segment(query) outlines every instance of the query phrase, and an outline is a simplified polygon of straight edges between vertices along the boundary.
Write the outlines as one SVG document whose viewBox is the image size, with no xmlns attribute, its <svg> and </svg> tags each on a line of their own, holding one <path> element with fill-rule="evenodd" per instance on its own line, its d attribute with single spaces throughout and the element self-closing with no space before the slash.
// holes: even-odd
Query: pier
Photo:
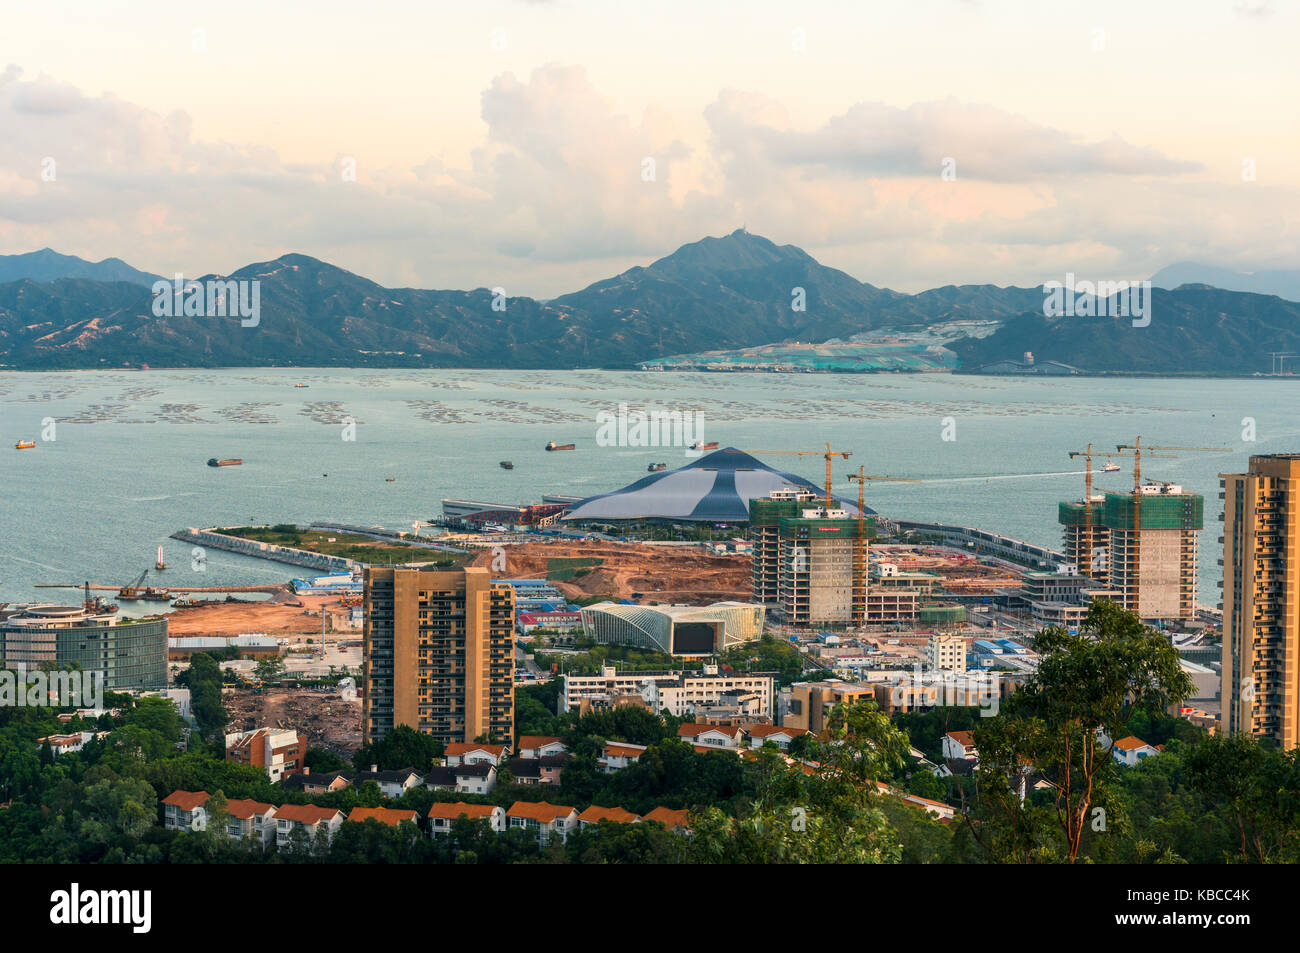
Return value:
<svg viewBox="0 0 1300 953">
<path fill-rule="evenodd" d="M 226 551 L 242 555 L 271 560 L 301 567 L 328 572 L 352 572 L 362 565 L 353 560 L 223 534 L 214 529 L 188 528 L 173 534 L 170 538 L 195 545 Z"/>
</svg>

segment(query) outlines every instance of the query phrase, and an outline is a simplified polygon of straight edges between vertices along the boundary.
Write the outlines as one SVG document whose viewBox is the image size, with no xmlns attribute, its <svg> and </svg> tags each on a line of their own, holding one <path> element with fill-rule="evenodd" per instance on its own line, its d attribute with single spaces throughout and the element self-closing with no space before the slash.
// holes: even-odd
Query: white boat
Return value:
<svg viewBox="0 0 1300 953">
<path fill-rule="evenodd" d="M 1102 472 L 1117 472 L 1121 470 L 1120 466 L 1112 462 L 1108 462 L 1100 468 Z"/>
</svg>

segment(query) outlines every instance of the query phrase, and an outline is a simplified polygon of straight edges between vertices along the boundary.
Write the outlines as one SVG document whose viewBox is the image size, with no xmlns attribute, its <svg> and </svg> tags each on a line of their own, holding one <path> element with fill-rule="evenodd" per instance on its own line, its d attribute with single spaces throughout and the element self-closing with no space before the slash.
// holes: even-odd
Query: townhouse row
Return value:
<svg viewBox="0 0 1300 953">
<path fill-rule="evenodd" d="M 518 801 L 509 808 L 460 802 L 434 804 L 428 812 L 430 836 L 449 833 L 457 819 L 486 820 L 491 830 L 500 834 L 511 828 L 527 831 L 542 845 L 565 841 L 574 830 L 585 830 L 602 822 L 621 823 L 658 822 L 669 830 L 688 831 L 687 811 L 657 808 L 642 817 L 621 808 L 590 807 L 581 812 L 570 806 Z M 282 848 L 289 844 L 295 829 L 302 829 L 313 841 L 321 830 L 329 840 L 348 822 L 364 823 L 369 818 L 394 827 L 404 822 L 416 824 L 419 816 L 415 810 L 358 807 L 345 814 L 341 809 L 295 804 L 276 805 L 245 799 L 227 800 L 223 832 L 232 839 L 250 841 L 265 847 L 273 843 Z M 205 791 L 194 792 L 177 790 L 164 799 L 163 827 L 168 830 L 197 831 L 208 829 L 209 817 L 206 806 L 211 796 Z"/>
</svg>

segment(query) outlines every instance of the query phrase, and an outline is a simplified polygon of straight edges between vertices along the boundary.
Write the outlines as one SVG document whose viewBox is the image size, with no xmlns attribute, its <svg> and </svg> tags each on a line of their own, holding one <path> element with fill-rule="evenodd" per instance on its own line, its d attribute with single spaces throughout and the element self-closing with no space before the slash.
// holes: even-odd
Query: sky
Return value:
<svg viewBox="0 0 1300 953">
<path fill-rule="evenodd" d="M 875 285 L 911 292 L 952 283 L 1036 284 L 1072 273 L 1094 280 L 1140 279 L 1175 261 L 1194 260 L 1243 270 L 1300 267 L 1300 0 L 1058 0 L 588 1 L 575 0 L 178 2 L 174 0 L 45 1 L 7 6 L 0 38 L 0 254 L 49 248 L 95 260 L 117 256 L 146 271 L 201 277 L 294 251 L 324 259 L 389 286 L 447 288 L 504 287 L 509 295 L 554 296 L 668 254 L 681 244 L 744 227 Z"/>
</svg>

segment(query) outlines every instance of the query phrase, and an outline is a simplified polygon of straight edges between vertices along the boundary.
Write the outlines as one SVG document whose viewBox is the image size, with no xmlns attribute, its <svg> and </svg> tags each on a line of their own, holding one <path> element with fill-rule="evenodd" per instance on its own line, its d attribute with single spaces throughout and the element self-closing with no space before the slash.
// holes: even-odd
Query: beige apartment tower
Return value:
<svg viewBox="0 0 1300 953">
<path fill-rule="evenodd" d="M 405 724 L 447 743 L 472 742 L 485 736 L 504 744 L 513 742 L 514 596 L 511 586 L 494 583 L 485 568 L 444 571 L 368 568 L 365 575 L 363 742 L 379 741 L 398 724 Z"/>
<path fill-rule="evenodd" d="M 1300 746 L 1300 705 L 1297 698 L 1297 676 L 1300 665 L 1300 521 L 1300 454 L 1251 456 L 1246 474 L 1220 474 L 1224 511 L 1224 549 L 1222 674 L 1222 724 L 1227 733 L 1249 733 L 1273 738 L 1285 751 Z"/>
</svg>

